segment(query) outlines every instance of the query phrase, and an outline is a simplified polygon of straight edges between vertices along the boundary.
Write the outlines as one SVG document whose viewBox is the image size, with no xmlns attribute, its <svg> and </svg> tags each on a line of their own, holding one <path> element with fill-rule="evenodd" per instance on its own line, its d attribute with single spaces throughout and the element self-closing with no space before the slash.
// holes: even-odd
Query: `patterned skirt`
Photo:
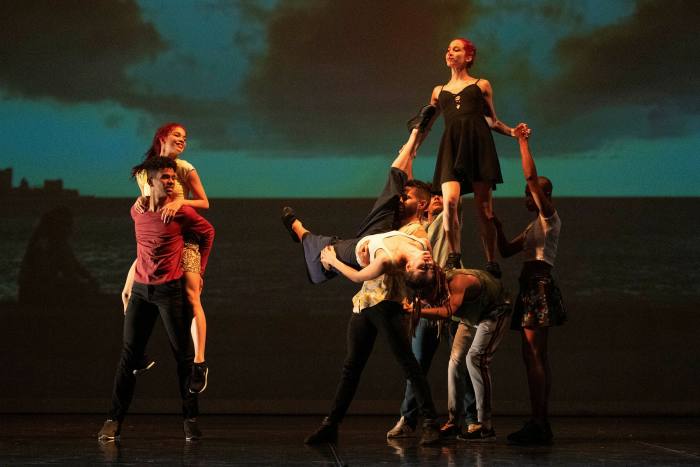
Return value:
<svg viewBox="0 0 700 467">
<path fill-rule="evenodd" d="M 560 290 L 554 281 L 549 271 L 528 271 L 526 267 L 519 278 L 520 290 L 514 306 L 514 312 L 511 323 L 511 329 L 516 330 L 523 328 L 532 328 L 563 325 L 567 317 Z"/>
</svg>

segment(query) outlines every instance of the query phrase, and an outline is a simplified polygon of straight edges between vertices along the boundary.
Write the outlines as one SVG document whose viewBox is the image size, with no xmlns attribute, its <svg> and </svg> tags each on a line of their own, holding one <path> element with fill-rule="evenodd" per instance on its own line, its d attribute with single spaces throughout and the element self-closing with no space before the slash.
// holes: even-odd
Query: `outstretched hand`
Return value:
<svg viewBox="0 0 700 467">
<path fill-rule="evenodd" d="M 337 257 L 334 247 L 332 245 L 328 245 L 322 250 L 320 255 L 320 259 L 325 269 L 329 269 L 331 268 L 333 261 L 335 261 Z"/>
</svg>

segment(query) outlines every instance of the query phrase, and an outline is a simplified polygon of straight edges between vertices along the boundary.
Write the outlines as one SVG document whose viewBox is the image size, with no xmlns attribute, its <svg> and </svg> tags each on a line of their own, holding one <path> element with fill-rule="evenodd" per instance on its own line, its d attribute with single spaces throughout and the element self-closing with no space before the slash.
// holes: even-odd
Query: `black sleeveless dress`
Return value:
<svg viewBox="0 0 700 467">
<path fill-rule="evenodd" d="M 438 187 L 445 181 L 460 181 L 462 194 L 473 192 L 472 182 L 481 181 L 490 183 L 495 190 L 497 183 L 503 183 L 501 171 L 491 130 L 485 119 L 487 108 L 481 89 L 474 82 L 456 94 L 441 89 L 438 99 L 438 104 L 444 116 L 445 128 L 439 148 L 433 182 L 433 186 Z"/>
</svg>

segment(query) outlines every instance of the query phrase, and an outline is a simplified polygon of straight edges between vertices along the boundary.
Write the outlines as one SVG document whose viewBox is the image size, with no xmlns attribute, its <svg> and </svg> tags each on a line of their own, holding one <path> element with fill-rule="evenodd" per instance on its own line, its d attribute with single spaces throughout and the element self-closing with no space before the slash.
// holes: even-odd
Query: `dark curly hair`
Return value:
<svg viewBox="0 0 700 467">
<path fill-rule="evenodd" d="M 410 276 L 406 278 L 406 283 L 409 289 L 409 302 L 412 306 L 411 318 L 409 328 L 409 336 L 415 336 L 415 329 L 420 318 L 423 303 L 433 307 L 443 306 L 447 307 L 450 312 L 448 281 L 444 270 L 439 266 L 434 264 L 432 268 L 432 274 L 426 275 L 420 280 L 415 279 Z"/>
</svg>

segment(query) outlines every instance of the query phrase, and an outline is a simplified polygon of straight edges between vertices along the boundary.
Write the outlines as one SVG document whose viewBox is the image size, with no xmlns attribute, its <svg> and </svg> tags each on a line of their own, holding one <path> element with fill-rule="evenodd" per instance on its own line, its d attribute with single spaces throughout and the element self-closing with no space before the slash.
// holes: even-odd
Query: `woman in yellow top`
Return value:
<svg viewBox="0 0 700 467">
<path fill-rule="evenodd" d="M 169 123 L 159 127 L 153 138 L 152 145 L 146 153 L 146 159 L 156 157 L 167 157 L 175 160 L 177 167 L 176 200 L 166 204 L 162 210 L 162 222 L 169 222 L 183 205 L 201 209 L 209 209 L 209 201 L 196 169 L 188 162 L 179 158 L 186 148 L 187 142 L 187 132 L 180 123 Z M 208 368 L 205 361 L 206 329 L 206 320 L 200 297 L 203 286 L 203 280 L 199 271 L 200 261 L 197 239 L 185 238 L 185 245 L 182 258 L 187 300 L 192 307 L 194 317 L 191 330 L 195 349 L 194 364 L 189 388 L 191 392 L 202 392 L 207 384 Z M 138 171 L 133 174 L 142 192 L 135 204 L 136 210 L 143 213 L 150 201 L 150 192 L 145 173 Z M 129 298 L 133 281 L 134 263 L 129 271 L 122 295 L 125 312 Z M 142 368 L 134 369 L 135 373 L 139 373 L 151 367 L 153 362 L 145 360 Z"/>
</svg>

